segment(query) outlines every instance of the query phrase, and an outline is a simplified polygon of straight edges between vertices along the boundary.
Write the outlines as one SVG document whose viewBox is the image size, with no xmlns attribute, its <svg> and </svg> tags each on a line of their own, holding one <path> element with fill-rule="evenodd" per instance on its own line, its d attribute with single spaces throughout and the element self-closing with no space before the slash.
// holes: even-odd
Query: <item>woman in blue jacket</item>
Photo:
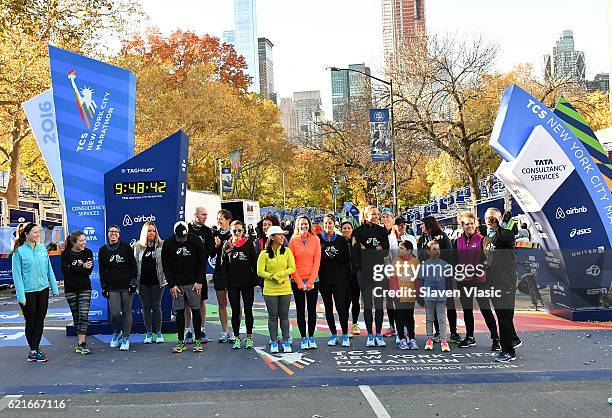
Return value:
<svg viewBox="0 0 612 418">
<path fill-rule="evenodd" d="M 39 344 L 42 338 L 44 323 L 48 307 L 49 286 L 54 296 L 59 294 L 58 287 L 46 248 L 40 242 L 40 227 L 33 223 L 28 223 L 21 231 L 15 241 L 12 257 L 12 266 L 13 280 L 16 291 L 16 295 L 25 319 L 25 334 L 30 348 L 30 352 L 27 359 L 28 362 L 45 362 L 49 359 L 46 354 L 40 350 Z"/>
</svg>

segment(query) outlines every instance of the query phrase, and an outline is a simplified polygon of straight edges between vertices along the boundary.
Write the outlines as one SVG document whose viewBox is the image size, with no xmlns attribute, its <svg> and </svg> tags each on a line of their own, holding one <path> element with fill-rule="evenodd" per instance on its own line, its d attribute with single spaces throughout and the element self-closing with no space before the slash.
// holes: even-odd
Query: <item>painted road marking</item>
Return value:
<svg viewBox="0 0 612 418">
<path fill-rule="evenodd" d="M 9 403 L 13 400 L 15 400 L 20 398 L 24 395 L 7 395 L 0 399 L 0 411 L 1 411 L 8 407 Z"/>
<path fill-rule="evenodd" d="M 384 407 L 378 398 L 369 386 L 365 385 L 360 385 L 359 388 L 371 407 L 378 418 L 390 418 L 390 415 Z"/>
</svg>

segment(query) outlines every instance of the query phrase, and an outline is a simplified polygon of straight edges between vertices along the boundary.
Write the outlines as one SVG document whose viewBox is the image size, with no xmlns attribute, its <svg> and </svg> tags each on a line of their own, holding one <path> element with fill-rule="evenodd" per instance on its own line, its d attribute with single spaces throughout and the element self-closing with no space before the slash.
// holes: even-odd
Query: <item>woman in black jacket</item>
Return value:
<svg viewBox="0 0 612 418">
<path fill-rule="evenodd" d="M 417 243 L 418 249 L 419 261 L 423 261 L 428 258 L 427 251 L 427 244 L 431 241 L 436 241 L 439 245 L 441 252 L 440 258 L 449 263 L 452 263 L 452 256 L 451 251 L 452 247 L 450 239 L 447 235 L 441 228 L 436 218 L 429 216 L 422 219 L 421 224 L 422 235 L 419 238 Z M 457 315 L 454 298 L 450 297 L 446 299 L 447 315 L 450 331 L 449 342 L 459 344 L 461 341 L 461 335 L 457 333 Z M 439 339 L 439 327 L 437 319 L 434 322 L 435 331 L 434 339 Z M 447 278 L 446 289 L 454 289 L 453 278 Z"/>
<path fill-rule="evenodd" d="M 137 269 L 133 251 L 129 244 L 120 240 L 120 228 L 113 224 L 108 230 L 108 243 L 101 247 L 99 251 L 99 266 L 101 287 L 103 296 L 108 298 L 112 324 L 114 333 L 109 347 L 114 348 L 119 347 L 121 351 L 129 351 L 129 337 L 132 325 L 132 314 L 131 309 L 133 297 L 137 289 Z M 122 324 L 122 311 L 123 313 L 123 327 Z"/>
<path fill-rule="evenodd" d="M 319 236 L 321 243 L 321 258 L 319 270 L 319 288 L 325 307 L 325 314 L 331 335 L 328 341 L 328 346 L 334 346 L 338 343 L 338 339 L 333 309 L 335 304 L 336 310 L 338 314 L 342 331 L 342 347 L 350 347 L 350 342 L 348 332 L 348 312 L 345 305 L 346 304 L 347 280 L 346 276 L 347 270 L 347 265 L 350 261 L 350 258 L 347 240 L 341 235 L 335 234 L 335 223 L 334 216 L 327 214 L 323 220 L 323 230 Z"/>
<path fill-rule="evenodd" d="M 253 243 L 247 238 L 244 226 L 241 221 L 235 220 L 230 225 L 231 238 L 225 242 L 222 250 L 221 263 L 221 273 L 224 282 L 228 284 L 228 299 L 232 310 L 231 323 L 235 339 L 233 349 L 241 349 L 240 329 L 241 297 L 244 308 L 246 331 L 245 348 L 249 349 L 253 348 L 252 332 L 254 321 L 253 313 L 254 291 L 257 274 L 257 257 Z"/>
<path fill-rule="evenodd" d="M 85 355 L 91 352 L 90 348 L 87 345 L 86 338 L 88 327 L 88 320 L 91 297 L 91 286 L 90 275 L 93 269 L 93 254 L 91 250 L 86 247 L 86 239 L 85 234 L 81 231 L 75 231 L 67 236 L 64 250 L 61 255 L 61 266 L 64 277 L 64 286 L 65 296 L 70 308 L 72 314 L 74 327 L 77 333 L 78 343 L 74 352 Z"/>
</svg>

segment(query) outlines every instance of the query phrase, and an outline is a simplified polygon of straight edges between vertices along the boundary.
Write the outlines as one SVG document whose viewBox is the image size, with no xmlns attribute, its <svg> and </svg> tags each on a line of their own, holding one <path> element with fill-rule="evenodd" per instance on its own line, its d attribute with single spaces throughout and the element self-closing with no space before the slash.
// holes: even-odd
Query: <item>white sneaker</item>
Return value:
<svg viewBox="0 0 612 418">
<path fill-rule="evenodd" d="M 290 344 L 287 340 L 287 342 L 283 342 L 283 352 L 286 353 L 292 353 L 292 349 Z"/>
<path fill-rule="evenodd" d="M 110 343 L 110 348 L 117 348 L 120 346 L 122 337 L 122 332 L 118 333 L 114 333 L 112 339 Z"/>
<path fill-rule="evenodd" d="M 157 334 L 156 341 L 154 341 L 158 344 L 164 343 L 164 339 L 162 334 L 160 333 L 162 332 L 158 332 Z"/>
</svg>

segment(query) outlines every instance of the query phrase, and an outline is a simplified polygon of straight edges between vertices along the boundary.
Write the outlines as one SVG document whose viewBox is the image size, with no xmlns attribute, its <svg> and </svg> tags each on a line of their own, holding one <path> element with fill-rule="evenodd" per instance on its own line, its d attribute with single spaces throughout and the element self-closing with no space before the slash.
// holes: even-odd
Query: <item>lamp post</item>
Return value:
<svg viewBox="0 0 612 418">
<path fill-rule="evenodd" d="M 391 160 L 392 166 L 393 198 L 393 211 L 396 215 L 398 210 L 397 185 L 397 173 L 396 166 L 395 143 L 395 134 L 394 111 L 394 103 L 393 84 L 392 80 L 388 81 L 371 75 L 356 69 L 346 68 L 329 67 L 332 72 L 346 71 L 350 71 L 358 73 L 389 86 L 390 90 L 390 112 L 391 134 L 391 145 L 392 151 Z"/>
</svg>

